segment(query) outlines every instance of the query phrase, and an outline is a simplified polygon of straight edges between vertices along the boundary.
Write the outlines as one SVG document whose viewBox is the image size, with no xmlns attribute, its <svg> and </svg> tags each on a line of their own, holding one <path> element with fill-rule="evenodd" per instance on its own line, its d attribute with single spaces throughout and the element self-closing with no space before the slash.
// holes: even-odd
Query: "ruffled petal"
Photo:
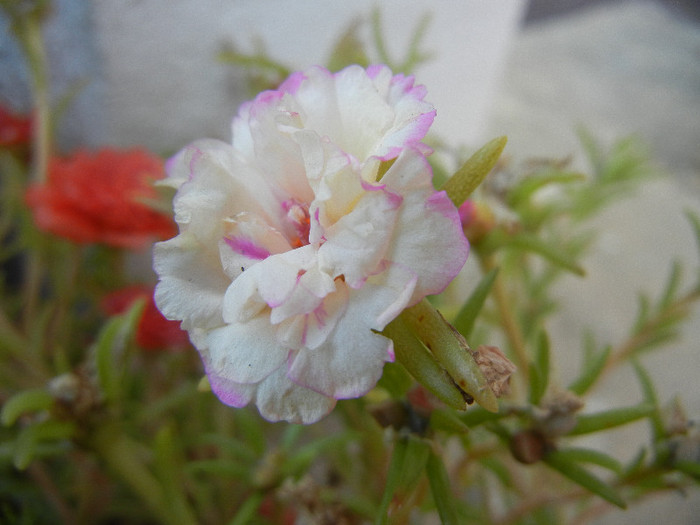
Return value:
<svg viewBox="0 0 700 525">
<path fill-rule="evenodd" d="M 157 306 L 167 319 L 181 320 L 183 328 L 189 330 L 195 327 L 211 328 L 223 324 L 222 307 L 224 295 L 231 281 L 222 270 L 218 254 L 212 247 L 201 243 L 192 234 L 184 233 L 164 242 L 156 243 L 154 247 L 154 268 L 160 279 L 156 287 L 154 296 Z"/>
<path fill-rule="evenodd" d="M 431 183 L 432 172 L 425 158 L 413 150 L 406 150 L 395 162 L 382 179 L 387 188 L 402 195 L 404 199 L 396 222 L 396 226 L 388 252 L 391 260 L 412 270 L 419 277 L 411 303 L 415 303 L 427 295 L 440 293 L 461 270 L 467 258 L 469 246 L 462 230 L 457 209 L 443 192 L 436 192 Z"/>
<path fill-rule="evenodd" d="M 402 199 L 400 195 L 385 190 L 384 186 L 371 186 L 365 183 L 363 193 L 351 210 L 345 214 L 334 224 L 326 228 L 324 234 L 326 241 L 319 249 L 319 260 L 323 269 L 334 276 L 343 275 L 350 286 L 356 288 L 360 286 L 368 276 L 375 272 L 386 253 L 393 234 Z"/>
<path fill-rule="evenodd" d="M 281 366 L 259 383 L 255 384 L 245 384 L 237 383 L 218 375 L 212 370 L 207 367 L 207 373 L 212 390 L 219 400 L 228 405 L 241 408 L 254 401 L 262 417 L 272 422 L 283 421 L 299 424 L 311 424 L 317 422 L 329 413 L 335 407 L 336 399 L 322 395 L 294 383 L 285 374 L 286 366 Z M 207 355 L 203 354 L 203 360 L 207 363 Z"/>
<path fill-rule="evenodd" d="M 260 315 L 243 323 L 233 323 L 213 330 L 208 334 L 207 341 L 209 360 L 209 370 L 216 375 L 236 383 L 250 384 L 260 382 L 286 361 L 289 350 L 280 344 L 267 316 Z"/>
<path fill-rule="evenodd" d="M 358 290 L 348 289 L 347 307 L 329 338 L 315 350 L 303 349 L 290 355 L 288 375 L 293 381 L 322 394 L 340 399 L 362 396 L 375 386 L 382 373 L 384 362 L 394 360 L 392 341 L 377 333 L 403 310 L 412 294 L 415 277 L 405 269 L 390 265 L 380 274 L 372 277 Z"/>
<path fill-rule="evenodd" d="M 294 383 L 285 374 L 285 367 L 281 367 L 258 385 L 255 394 L 255 402 L 262 417 L 272 422 L 283 420 L 291 423 L 304 424 L 309 424 L 317 422 L 329 413 L 336 406 L 336 399 L 318 393 Z"/>
</svg>

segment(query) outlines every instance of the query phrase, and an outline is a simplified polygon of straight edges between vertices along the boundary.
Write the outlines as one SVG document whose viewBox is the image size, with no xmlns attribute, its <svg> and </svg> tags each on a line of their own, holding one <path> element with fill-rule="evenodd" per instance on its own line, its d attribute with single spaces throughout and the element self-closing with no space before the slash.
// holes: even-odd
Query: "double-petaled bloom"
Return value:
<svg viewBox="0 0 700 525">
<path fill-rule="evenodd" d="M 360 397 L 370 390 L 381 376 L 384 363 L 394 359 L 392 341 L 380 333 L 402 310 L 443 289 L 461 269 L 469 252 L 457 211 L 446 195 L 432 187 L 432 171 L 424 156 L 431 151 L 422 141 L 436 114 L 432 106 L 423 100 L 426 90 L 411 78 L 393 74 L 386 66 L 352 66 L 333 74 L 319 67 L 291 75 L 277 90 L 264 92 L 242 106 L 233 123 L 233 144 L 212 140 L 195 141 L 167 163 L 168 184 L 178 189 L 173 203 L 180 234 L 155 246 L 153 263 L 160 280 L 154 297 L 167 318 L 180 320 L 201 355 L 213 391 L 224 403 L 238 407 L 254 402 L 265 419 L 312 423 L 327 414 L 339 399 Z"/>
</svg>

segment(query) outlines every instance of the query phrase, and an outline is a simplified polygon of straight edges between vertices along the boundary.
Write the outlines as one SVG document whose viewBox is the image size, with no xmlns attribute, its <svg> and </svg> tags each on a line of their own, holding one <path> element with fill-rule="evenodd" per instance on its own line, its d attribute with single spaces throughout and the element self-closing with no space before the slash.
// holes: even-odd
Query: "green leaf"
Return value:
<svg viewBox="0 0 700 525">
<path fill-rule="evenodd" d="M 251 468 L 237 461 L 222 459 L 214 459 L 212 460 L 204 460 L 192 461 L 186 464 L 185 469 L 190 473 L 204 473 L 213 475 L 217 477 L 231 478 L 249 481 L 251 476 Z"/>
<path fill-rule="evenodd" d="M 121 395 L 124 384 L 124 374 L 126 367 L 126 352 L 128 345 L 134 334 L 145 305 L 145 300 L 141 299 L 135 302 L 133 306 L 124 314 L 110 318 L 100 331 L 94 347 L 94 352 L 99 382 L 105 397 L 106 401 L 116 401 Z"/>
<path fill-rule="evenodd" d="M 534 362 L 531 364 L 530 387 L 530 402 L 534 405 L 538 405 L 548 386 L 549 377 L 550 359 L 549 341 L 546 332 L 542 331 L 538 338 L 538 343 Z"/>
<path fill-rule="evenodd" d="M 468 339 L 472 332 L 476 319 L 481 311 L 494 283 L 498 273 L 498 268 L 494 268 L 483 277 L 462 307 L 456 317 L 453 323 L 455 327 L 464 337 Z"/>
<path fill-rule="evenodd" d="M 382 375 L 378 383 L 379 387 L 384 389 L 395 399 L 403 398 L 414 384 L 414 380 L 403 365 L 398 362 L 389 362 L 385 363 Z M 422 351 L 426 352 L 428 351 L 422 348 Z"/>
<path fill-rule="evenodd" d="M 371 27 L 374 45 L 379 57 L 379 62 L 388 65 L 394 72 L 411 73 L 416 66 L 430 58 L 430 54 L 420 51 L 420 46 L 424 37 L 431 20 L 430 13 L 422 16 L 416 28 L 413 32 L 413 36 L 410 43 L 407 55 L 403 62 L 399 63 L 391 59 L 387 50 L 382 27 L 381 12 L 378 6 L 372 11 L 371 20 Z"/>
<path fill-rule="evenodd" d="M 380 525 L 386 524 L 388 519 L 387 513 L 394 495 L 400 490 L 409 491 L 418 480 L 424 471 L 430 452 L 430 445 L 423 440 L 414 436 L 398 437 L 395 442 L 394 449 L 387 474 L 385 488 L 376 517 L 375 524 Z"/>
<path fill-rule="evenodd" d="M 568 183 L 585 181 L 586 177 L 582 173 L 574 172 L 564 172 L 553 169 L 547 169 L 544 173 L 540 173 L 523 178 L 518 184 L 509 191 L 507 197 L 509 205 L 513 208 L 517 208 L 522 203 L 528 203 L 535 192 L 544 187 L 551 184 L 568 184 Z"/>
<path fill-rule="evenodd" d="M 228 525 L 246 525 L 253 522 L 253 520 L 258 513 L 258 510 L 264 499 L 264 494 L 261 492 L 255 492 L 250 495 L 246 501 L 240 506 L 235 515 L 228 523 Z"/>
<path fill-rule="evenodd" d="M 450 482 L 444 465 L 442 461 L 436 454 L 431 451 L 427 461 L 426 470 L 431 490 L 431 493 L 437 507 L 442 525 L 459 525 L 458 515 L 455 505 L 455 499 L 450 486 Z"/>
<path fill-rule="evenodd" d="M 13 461 L 16 468 L 20 470 L 24 470 L 38 454 L 38 450 L 42 444 L 70 439 L 75 434 L 75 423 L 64 421 L 47 420 L 26 427 L 21 430 L 15 442 L 14 449 L 14 456 Z"/>
<path fill-rule="evenodd" d="M 205 434 L 197 438 L 197 444 L 214 445 L 220 449 L 222 455 L 227 455 L 231 456 L 237 460 L 251 465 L 259 459 L 260 453 L 241 440 L 234 437 L 227 436 L 217 433 Z"/>
<path fill-rule="evenodd" d="M 153 449 L 155 453 L 155 465 L 157 475 L 169 505 L 177 516 L 181 518 L 182 523 L 198 523 L 185 495 L 182 471 L 184 460 L 182 452 L 179 448 L 174 428 L 170 425 L 164 425 L 158 432 L 155 439 Z"/>
<path fill-rule="evenodd" d="M 345 444 L 357 436 L 354 432 L 345 432 L 345 433 L 333 435 L 313 441 L 305 445 L 287 457 L 281 467 L 282 474 L 285 476 L 298 476 L 303 474 L 308 471 L 310 465 L 319 458 L 319 456 L 329 451 L 335 451 L 344 448 Z"/>
<path fill-rule="evenodd" d="M 645 403 L 653 408 L 650 417 L 651 430 L 654 442 L 657 442 L 663 439 L 665 435 L 665 429 L 656 391 L 649 374 L 639 361 L 633 360 L 632 362 L 634 370 L 641 387 Z"/>
<path fill-rule="evenodd" d="M 606 483 L 583 468 L 572 458 L 557 451 L 552 451 L 543 459 L 549 466 L 574 482 L 622 509 L 626 509 L 626 503 L 612 486 Z"/>
<path fill-rule="evenodd" d="M 654 412 L 654 406 L 646 403 L 629 407 L 612 409 L 594 414 L 585 414 L 577 416 L 577 424 L 569 433 L 570 436 L 587 434 L 610 429 L 619 426 L 647 417 Z"/>
<path fill-rule="evenodd" d="M 450 407 L 460 410 L 466 410 L 466 402 L 462 394 L 450 377 L 421 342 L 408 328 L 400 316 L 384 328 L 383 334 L 394 342 L 394 350 L 397 362 L 404 366 L 409 373 L 419 382 Z"/>
<path fill-rule="evenodd" d="M 267 443 L 263 421 L 252 409 L 243 409 L 234 411 L 234 416 L 237 428 L 241 433 L 245 444 L 259 456 L 265 454 L 267 447 Z"/>
<path fill-rule="evenodd" d="M 463 434 L 469 432 L 469 428 L 451 409 L 437 409 L 432 412 L 430 416 L 430 427 L 436 430 L 444 431 L 450 434 Z"/>
<path fill-rule="evenodd" d="M 498 402 L 479 367 L 476 363 L 465 340 L 442 316 L 426 299 L 416 305 L 404 310 L 399 317 L 424 344 L 450 376 L 458 388 L 473 398 L 478 403 L 486 409 L 494 412 L 498 411 Z"/>
<path fill-rule="evenodd" d="M 684 460 L 674 462 L 674 467 L 678 470 L 700 481 L 700 463 Z"/>
<path fill-rule="evenodd" d="M 679 260 L 674 260 L 671 271 L 661 299 L 659 302 L 658 307 L 659 311 L 662 311 L 668 308 L 675 299 L 679 289 L 682 275 L 682 268 Z"/>
<path fill-rule="evenodd" d="M 465 163 L 440 189 L 445 191 L 454 204 L 459 207 L 481 183 L 496 164 L 507 142 L 507 138 L 503 136 L 492 140 L 485 145 L 470 157 Z"/>
<path fill-rule="evenodd" d="M 350 22 L 347 28 L 336 42 L 327 63 L 328 70 L 332 72 L 338 71 L 352 64 L 357 64 L 366 67 L 371 63 L 358 34 L 363 21 L 359 17 Z"/>
<path fill-rule="evenodd" d="M 600 466 L 618 474 L 622 472 L 623 468 L 618 460 L 604 453 L 597 450 L 584 448 L 570 448 L 566 449 L 559 449 L 556 453 L 570 461 L 581 463 L 588 463 Z"/>
<path fill-rule="evenodd" d="M 510 469 L 501 461 L 495 457 L 491 456 L 489 457 L 485 457 L 479 460 L 482 465 L 487 469 L 492 472 L 504 487 L 509 488 L 513 488 L 513 483 Z"/>
<path fill-rule="evenodd" d="M 579 276 L 585 276 L 585 271 L 569 253 L 562 250 L 560 246 L 554 244 L 532 234 L 525 232 L 510 234 L 500 230 L 493 230 L 488 237 L 487 245 L 487 249 L 492 250 L 499 247 L 510 248 L 514 247 L 521 250 L 539 255 L 554 265 L 562 269 L 566 270 Z"/>
<path fill-rule="evenodd" d="M 479 406 L 474 406 L 465 413 L 459 415 L 460 420 L 469 428 L 474 428 L 480 425 L 499 420 L 507 415 L 503 412 L 495 413 L 487 410 Z"/>
<path fill-rule="evenodd" d="M 400 66 L 396 70 L 407 74 L 412 72 L 417 66 L 429 60 L 433 54 L 421 51 L 421 45 L 432 20 L 432 13 L 428 12 L 422 16 L 413 32 L 413 35 L 409 44 L 406 58 Z"/>
<path fill-rule="evenodd" d="M 294 445 L 297 442 L 304 430 L 305 426 L 300 424 L 289 424 L 285 429 L 283 433 L 281 443 L 281 447 L 283 451 L 288 452 Z"/>
<path fill-rule="evenodd" d="M 568 387 L 570 391 L 580 396 L 584 395 L 598 379 L 604 369 L 610 355 L 612 348 L 610 345 L 597 354 L 593 355 L 592 340 L 588 339 L 589 349 L 586 353 L 586 358 L 584 361 L 584 367 L 580 376 Z"/>
<path fill-rule="evenodd" d="M 700 217 L 695 213 L 689 209 L 685 210 L 685 214 L 691 225 L 693 229 L 698 250 L 700 251 Z"/>
<path fill-rule="evenodd" d="M 12 426 L 20 416 L 26 413 L 31 413 L 49 409 L 53 403 L 53 398 L 45 388 L 26 390 L 14 395 L 4 403 L 0 417 L 1 422 L 5 426 Z"/>
</svg>

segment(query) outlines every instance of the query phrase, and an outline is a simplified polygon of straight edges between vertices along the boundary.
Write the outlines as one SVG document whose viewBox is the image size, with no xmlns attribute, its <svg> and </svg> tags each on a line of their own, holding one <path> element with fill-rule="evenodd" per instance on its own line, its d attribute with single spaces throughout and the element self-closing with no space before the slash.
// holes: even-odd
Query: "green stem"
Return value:
<svg viewBox="0 0 700 525">
<path fill-rule="evenodd" d="M 665 325 L 676 318 L 687 316 L 690 308 L 694 303 L 700 299 L 700 289 L 694 289 L 672 303 L 665 308 L 655 316 L 647 320 L 630 338 L 625 341 L 617 348 L 611 352 L 610 357 L 594 383 L 600 383 L 600 380 L 619 365 L 625 362 L 633 356 L 640 349 L 645 347 L 649 341 L 653 340 L 655 334 Z"/>
<path fill-rule="evenodd" d="M 45 47 L 41 31 L 41 21 L 39 16 L 28 16 L 22 27 L 21 39 L 30 69 L 35 108 L 33 130 L 34 128 L 34 140 L 33 177 L 35 182 L 42 183 L 46 182 L 48 162 L 51 145 L 51 132 L 48 65 Z"/>
<path fill-rule="evenodd" d="M 502 279 L 501 275 L 497 275 L 493 287 L 493 295 L 500 318 L 503 330 L 512 349 L 517 363 L 519 374 L 527 385 L 529 371 L 529 360 L 525 342 L 525 338 L 519 324 L 516 319 L 510 306 L 510 301 Z M 485 256 L 481 261 L 483 270 L 486 273 L 497 267 L 492 256 Z"/>
</svg>

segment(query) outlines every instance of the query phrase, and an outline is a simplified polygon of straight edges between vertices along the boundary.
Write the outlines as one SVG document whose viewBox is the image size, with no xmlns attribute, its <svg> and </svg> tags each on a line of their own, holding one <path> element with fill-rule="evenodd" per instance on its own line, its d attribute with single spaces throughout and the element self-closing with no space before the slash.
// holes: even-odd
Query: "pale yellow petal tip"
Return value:
<svg viewBox="0 0 700 525">
<path fill-rule="evenodd" d="M 197 387 L 197 391 L 202 392 L 211 392 L 211 385 L 207 376 L 203 376 L 198 383 Z"/>
</svg>

